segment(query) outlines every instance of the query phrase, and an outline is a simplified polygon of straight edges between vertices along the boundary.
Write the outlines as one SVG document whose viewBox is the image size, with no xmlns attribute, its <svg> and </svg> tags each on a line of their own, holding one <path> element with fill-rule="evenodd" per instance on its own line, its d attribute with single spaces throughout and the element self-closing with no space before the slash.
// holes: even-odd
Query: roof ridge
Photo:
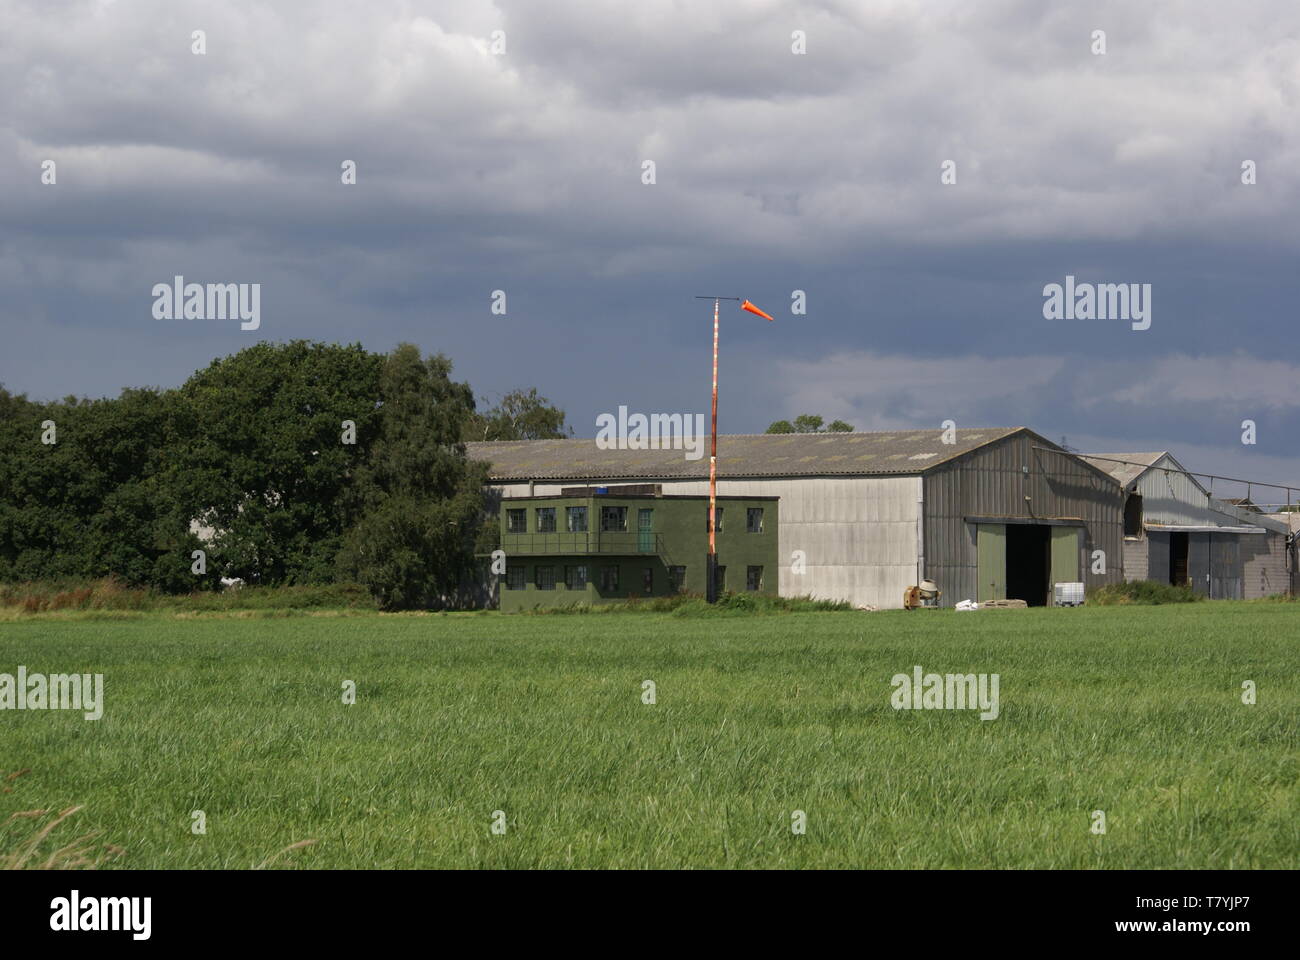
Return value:
<svg viewBox="0 0 1300 960">
<path fill-rule="evenodd" d="M 719 433 L 718 438 L 750 438 L 769 437 L 784 438 L 805 436 L 822 438 L 917 433 L 943 432 L 942 428 L 933 428 L 910 427 L 888 430 L 838 432 L 823 431 L 818 433 L 782 433 L 778 434 L 760 433 Z M 485 444 L 490 443 L 512 443 L 594 441 L 598 437 L 564 437 L 562 438 L 536 438 L 521 440 L 495 440 L 463 441 L 467 443 Z M 986 432 L 999 431 L 1009 433 L 1028 428 L 1021 426 L 979 426 L 977 427 L 957 427 L 958 433 L 975 431 Z"/>
</svg>

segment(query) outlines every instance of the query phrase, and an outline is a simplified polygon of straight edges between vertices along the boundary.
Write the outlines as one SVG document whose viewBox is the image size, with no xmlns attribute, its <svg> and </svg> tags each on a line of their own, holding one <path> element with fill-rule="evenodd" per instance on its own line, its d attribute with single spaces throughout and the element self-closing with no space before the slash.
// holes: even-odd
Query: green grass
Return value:
<svg viewBox="0 0 1300 960">
<path fill-rule="evenodd" d="M 0 671 L 103 672 L 106 715 L 95 723 L 69 712 L 0 711 L 0 770 L 29 772 L 0 786 L 0 862 L 60 811 L 84 805 L 41 843 L 29 866 L 83 835 L 122 849 L 102 861 L 106 868 L 250 868 L 305 840 L 317 842 L 274 858 L 272 867 L 845 867 L 1300 868 L 1300 621 L 1293 605 L 1208 602 L 1175 606 L 979 612 L 795 613 L 753 617 L 425 615 L 194 619 L 154 613 L 127 620 L 32 619 L 0 624 Z M 999 673 L 1002 717 L 982 722 L 975 712 L 892 710 L 890 677 L 917 664 L 936 672 Z M 1090 812 L 1106 811 L 1108 834 L 1090 834 Z M 807 834 L 791 834 L 792 810 L 807 812 Z M 1240 702 L 1244 679 L 1258 684 L 1258 704 Z M 189 832 L 195 809 L 206 811 L 207 835 Z M 345 678 L 357 682 L 357 704 L 340 702 Z M 658 684 L 655 706 L 640 700 L 646 678 Z M 508 816 L 505 836 L 489 831 L 496 809 Z M 10 813 L 48 809 L 46 821 Z"/>
</svg>

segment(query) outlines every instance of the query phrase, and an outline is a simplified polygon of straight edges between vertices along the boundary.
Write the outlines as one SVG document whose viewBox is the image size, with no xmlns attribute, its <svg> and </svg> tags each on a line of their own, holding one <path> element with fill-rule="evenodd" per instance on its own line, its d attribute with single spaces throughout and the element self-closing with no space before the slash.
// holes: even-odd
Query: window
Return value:
<svg viewBox="0 0 1300 960">
<path fill-rule="evenodd" d="M 746 590 L 751 591 L 760 591 L 762 587 L 763 566 L 747 566 Z"/>
<path fill-rule="evenodd" d="M 525 590 L 525 568 L 521 566 L 507 567 L 506 576 L 506 588 L 510 590 Z"/>
<path fill-rule="evenodd" d="M 627 508 L 622 506 L 601 506 L 601 530 L 605 532 L 618 531 L 627 531 Z"/>
<path fill-rule="evenodd" d="M 587 565 L 566 566 L 566 587 L 570 590 L 582 590 L 586 588 L 588 582 Z"/>
<path fill-rule="evenodd" d="M 507 533 L 517 534 L 526 533 L 527 529 L 527 513 L 526 509 L 507 509 Z"/>
<path fill-rule="evenodd" d="M 747 532 L 753 534 L 763 532 L 763 508 L 747 508 Z"/>
<path fill-rule="evenodd" d="M 566 508 L 567 518 L 567 531 L 573 533 L 586 532 L 588 528 L 587 523 L 587 506 L 572 506 Z"/>
<path fill-rule="evenodd" d="M 552 566 L 538 566 L 536 569 L 536 585 L 539 590 L 554 590 L 556 582 L 555 573 L 555 568 Z"/>
<path fill-rule="evenodd" d="M 536 532 L 541 533 L 554 533 L 556 530 L 556 513 L 555 508 L 550 507 L 536 509 Z"/>
<path fill-rule="evenodd" d="M 643 568 L 643 595 L 648 596 L 653 596 L 654 579 L 653 574 L 654 572 L 652 567 Z"/>
<path fill-rule="evenodd" d="M 616 566 L 604 566 L 601 571 L 601 593 L 616 593 L 619 588 L 619 568 Z"/>
<path fill-rule="evenodd" d="M 720 594 L 726 591 L 726 566 L 720 565 L 715 568 L 715 592 Z"/>
<path fill-rule="evenodd" d="M 1124 537 L 1140 538 L 1142 534 L 1142 526 L 1143 506 L 1141 494 L 1132 493 L 1128 496 L 1125 502 L 1124 515 Z"/>
<path fill-rule="evenodd" d="M 716 506 L 715 511 L 715 531 L 720 533 L 723 529 L 723 520 L 724 508 L 721 506 Z M 706 506 L 705 519 L 705 530 L 708 531 L 708 510 Z"/>
<path fill-rule="evenodd" d="M 681 565 L 669 566 L 669 577 L 671 589 L 677 592 L 681 592 L 685 590 L 686 584 L 686 567 Z"/>
</svg>

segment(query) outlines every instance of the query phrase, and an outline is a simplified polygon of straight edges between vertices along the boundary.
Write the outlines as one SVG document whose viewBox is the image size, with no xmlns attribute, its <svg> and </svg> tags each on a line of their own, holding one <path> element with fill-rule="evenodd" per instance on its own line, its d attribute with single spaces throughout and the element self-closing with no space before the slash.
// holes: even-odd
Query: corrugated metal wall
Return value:
<svg viewBox="0 0 1300 960">
<path fill-rule="evenodd" d="M 1285 535 L 1267 527 L 1262 534 L 1212 533 L 1189 534 L 1189 578 L 1196 593 L 1217 599 L 1256 598 L 1289 591 Z M 1143 496 L 1143 522 L 1183 525 L 1267 525 L 1272 518 L 1265 519 L 1208 497 L 1206 492 L 1185 474 L 1155 469 L 1164 466 L 1181 470 L 1177 462 L 1166 455 L 1137 481 L 1137 492 Z M 1168 581 L 1168 534 L 1146 529 L 1143 543 L 1149 559 L 1144 569 L 1126 569 L 1126 578 Z M 1130 540 L 1125 547 L 1136 555 L 1137 549 Z"/>
<path fill-rule="evenodd" d="M 965 519 L 978 516 L 1041 519 L 1078 518 L 1084 522 L 1080 564 L 1088 588 L 1123 579 L 1122 504 L 1118 483 L 1069 454 L 1034 447 L 1059 448 L 1027 429 L 926 474 L 924 481 L 925 518 L 924 533 L 926 574 L 940 585 L 945 607 L 977 595 L 977 557 L 975 525 Z M 1094 550 L 1104 550 L 1105 574 L 1092 574 Z"/>
<path fill-rule="evenodd" d="M 1216 599 L 1241 599 L 1243 594 L 1242 583 L 1242 569 L 1240 553 L 1240 541 L 1246 537 L 1236 534 L 1207 534 L 1211 559 L 1210 578 L 1210 596 Z M 1252 535 L 1252 539 L 1259 535 Z"/>
<path fill-rule="evenodd" d="M 1131 576 L 1126 573 L 1127 580 L 1151 579 L 1162 583 L 1169 583 L 1171 574 L 1170 565 L 1170 537 L 1168 533 L 1147 532 L 1145 538 L 1138 542 L 1145 546 L 1147 561 L 1146 569 L 1136 568 Z"/>
<path fill-rule="evenodd" d="M 1240 558 L 1242 563 L 1244 599 L 1254 599 L 1288 592 L 1289 584 L 1286 538 L 1285 534 L 1270 532 L 1265 534 L 1240 537 Z"/>
<path fill-rule="evenodd" d="M 1161 458 L 1138 480 L 1136 490 L 1143 498 L 1143 522 L 1179 525 L 1221 525 L 1231 521 L 1222 514 L 1212 509 L 1206 494 L 1190 476 L 1172 470 L 1182 470 L 1176 462 L 1167 456 Z M 1171 467 L 1171 471 L 1154 469 L 1162 466 Z"/>
</svg>

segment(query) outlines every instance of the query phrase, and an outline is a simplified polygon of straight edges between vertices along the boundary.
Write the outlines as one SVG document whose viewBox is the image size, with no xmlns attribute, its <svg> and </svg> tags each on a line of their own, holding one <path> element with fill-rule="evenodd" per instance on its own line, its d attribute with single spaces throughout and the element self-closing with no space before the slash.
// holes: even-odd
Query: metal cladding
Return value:
<svg viewBox="0 0 1300 960">
<path fill-rule="evenodd" d="M 1115 471 L 1072 453 L 1024 427 L 846 433 L 737 435 L 718 437 L 719 496 L 780 496 L 780 594 L 847 600 L 857 606 L 900 607 L 906 588 L 928 578 L 938 582 L 943 607 L 988 593 L 1001 600 L 1009 586 L 981 573 L 1006 559 L 1031 526 L 1044 538 L 1050 579 L 1099 586 L 1154 573 L 1145 556 L 1160 534 L 1129 541 L 1123 537 L 1126 488 L 1157 472 L 1140 462 L 1133 471 Z M 662 484 L 663 494 L 700 495 L 708 493 L 708 460 L 687 458 L 682 449 L 603 449 L 593 440 L 541 440 L 467 444 L 469 457 L 490 462 L 489 483 L 495 496 L 554 496 L 572 484 Z M 1286 591 L 1286 538 L 1239 534 L 1244 545 L 1235 549 L 1222 542 L 1206 557 L 1224 591 L 1237 576 L 1246 595 Z M 1161 521 L 1285 529 L 1285 524 L 1216 500 L 1206 520 L 1206 495 L 1189 477 L 1190 486 L 1166 503 L 1153 495 L 1150 531 Z M 1158 467 L 1167 453 L 1132 455 Z M 1230 561 L 1242 567 L 1239 577 L 1223 565 Z M 1194 511 L 1189 502 L 1199 496 L 1201 507 Z"/>
<path fill-rule="evenodd" d="M 1114 453 L 1085 455 L 1081 458 L 1110 473 L 1122 485 L 1124 496 L 1135 495 L 1141 498 L 1141 530 L 1124 538 L 1124 579 L 1171 581 L 1182 574 L 1172 569 L 1174 556 L 1185 552 L 1187 582 L 1196 593 L 1215 599 L 1253 599 L 1294 591 L 1294 558 L 1288 558 L 1290 530 L 1286 516 L 1264 514 L 1248 506 L 1216 498 L 1168 452 Z M 1175 547 L 1175 536 L 1185 537 L 1185 547 Z"/>
</svg>

